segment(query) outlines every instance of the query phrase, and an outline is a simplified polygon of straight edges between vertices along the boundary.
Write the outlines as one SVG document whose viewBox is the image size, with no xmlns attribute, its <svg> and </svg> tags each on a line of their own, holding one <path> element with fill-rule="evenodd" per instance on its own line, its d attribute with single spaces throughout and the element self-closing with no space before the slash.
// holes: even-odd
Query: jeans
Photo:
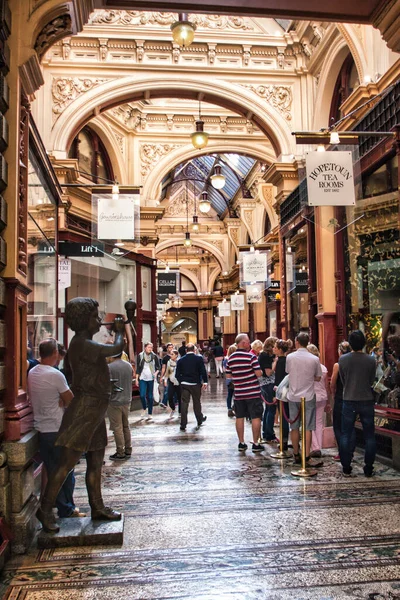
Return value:
<svg viewBox="0 0 400 600">
<path fill-rule="evenodd" d="M 234 393 L 234 389 L 233 387 L 231 388 L 228 387 L 228 391 L 226 401 L 228 410 L 232 410 L 232 401 Z"/>
<path fill-rule="evenodd" d="M 342 409 L 342 431 L 340 447 L 340 456 L 341 462 L 344 472 L 349 472 L 354 449 L 355 429 L 355 422 L 358 415 L 362 425 L 365 444 L 365 465 L 367 469 L 372 469 L 376 453 L 375 429 L 374 420 L 374 401 L 344 401 Z"/>
<path fill-rule="evenodd" d="M 262 428 L 262 435 L 265 440 L 271 441 L 276 439 L 274 428 L 275 417 L 277 406 L 276 404 L 271 405 L 265 404 L 264 406 L 264 410 Z M 262 386 L 262 391 L 263 395 L 267 402 L 272 403 L 274 396 L 274 383 L 270 383 Z"/>
<path fill-rule="evenodd" d="M 143 410 L 148 409 L 148 414 L 151 415 L 153 411 L 153 396 L 154 380 L 148 381 L 139 379 L 139 389 L 140 399 L 142 404 Z"/>
<path fill-rule="evenodd" d="M 62 446 L 54 446 L 59 432 L 52 432 L 50 433 L 39 433 L 39 452 L 47 471 L 48 476 L 56 467 L 61 455 Z M 62 518 L 69 517 L 75 509 L 75 505 L 73 499 L 73 495 L 75 484 L 75 479 L 74 472 L 72 469 L 67 476 L 61 488 L 56 500 L 56 505 L 59 517 Z"/>
<path fill-rule="evenodd" d="M 167 396 L 167 400 L 171 410 L 175 410 L 176 407 L 175 398 L 177 398 L 179 413 L 181 412 L 181 390 L 180 385 L 174 385 L 172 381 L 168 379 Z"/>
<path fill-rule="evenodd" d="M 164 387 L 163 396 L 161 402 L 160 400 L 160 404 L 162 404 L 165 406 L 167 406 L 168 402 L 168 393 L 169 379 L 166 385 L 164 385 Z"/>
</svg>

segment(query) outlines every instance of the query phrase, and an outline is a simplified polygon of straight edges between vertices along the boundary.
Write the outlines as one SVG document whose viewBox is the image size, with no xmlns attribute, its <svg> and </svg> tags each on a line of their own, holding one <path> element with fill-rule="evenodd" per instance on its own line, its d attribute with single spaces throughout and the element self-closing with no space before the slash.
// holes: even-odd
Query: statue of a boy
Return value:
<svg viewBox="0 0 400 600">
<path fill-rule="evenodd" d="M 59 528 L 52 511 L 59 491 L 67 475 L 75 466 L 81 457 L 82 453 L 86 453 L 87 468 L 86 473 L 86 484 L 91 512 L 91 519 L 96 520 L 121 520 L 121 514 L 104 505 L 101 492 L 101 474 L 107 438 L 105 418 L 110 396 L 110 376 L 106 358 L 120 354 L 124 345 L 124 320 L 121 316 L 114 319 L 115 341 L 113 345 L 96 343 L 92 339 L 93 335 L 99 331 L 101 323 L 98 312 L 98 303 L 95 299 L 78 297 L 67 303 L 65 314 L 66 323 L 75 333 L 70 343 L 66 359 L 66 367 L 71 369 L 72 377 L 71 389 L 75 395 L 65 411 L 56 444 L 62 447 L 60 460 L 56 469 L 50 473 L 40 506 L 36 515 L 46 532 L 58 532 Z"/>
</svg>

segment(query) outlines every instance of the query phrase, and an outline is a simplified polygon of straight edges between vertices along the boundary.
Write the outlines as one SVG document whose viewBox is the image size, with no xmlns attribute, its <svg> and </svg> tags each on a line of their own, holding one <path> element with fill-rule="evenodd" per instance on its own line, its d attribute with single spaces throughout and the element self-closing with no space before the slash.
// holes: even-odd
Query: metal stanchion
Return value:
<svg viewBox="0 0 400 600">
<path fill-rule="evenodd" d="M 315 469 L 307 468 L 306 465 L 306 404 L 305 397 L 301 397 L 301 426 L 302 430 L 301 435 L 301 454 L 302 464 L 301 469 L 290 471 L 293 476 L 308 478 L 317 475 L 317 471 Z"/>
<path fill-rule="evenodd" d="M 279 452 L 269 455 L 273 458 L 278 459 L 284 459 L 289 458 L 293 455 L 289 452 L 284 450 L 283 431 L 283 421 L 284 417 L 283 412 L 283 402 L 279 400 L 279 414 L 280 424 L 279 428 L 280 434 L 280 448 Z"/>
</svg>

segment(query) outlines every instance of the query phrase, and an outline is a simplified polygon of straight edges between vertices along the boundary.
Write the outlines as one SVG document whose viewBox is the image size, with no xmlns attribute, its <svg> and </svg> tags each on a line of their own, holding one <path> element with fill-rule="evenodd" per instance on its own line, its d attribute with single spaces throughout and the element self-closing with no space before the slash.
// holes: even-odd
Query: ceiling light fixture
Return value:
<svg viewBox="0 0 400 600">
<path fill-rule="evenodd" d="M 192 243 L 190 236 L 190 232 L 188 230 L 185 234 L 184 246 L 189 247 L 193 244 Z"/>
<path fill-rule="evenodd" d="M 318 145 L 317 150 L 319 152 L 325 152 L 325 146 L 323 144 L 319 144 L 321 145 Z"/>
<path fill-rule="evenodd" d="M 222 173 L 222 168 L 220 164 L 216 164 L 214 173 L 210 178 L 212 186 L 216 189 L 221 189 L 225 186 L 226 180 L 225 176 Z"/>
<path fill-rule="evenodd" d="M 174 42 L 180 46 L 187 47 L 193 42 L 196 28 L 196 25 L 187 19 L 187 13 L 180 13 L 178 16 L 178 21 L 175 21 L 170 27 L 172 35 Z"/>
<path fill-rule="evenodd" d="M 209 134 L 204 131 L 204 122 L 201 117 L 201 103 L 199 99 L 199 119 L 195 123 L 196 127 L 196 131 L 191 134 L 191 138 L 192 144 L 196 149 L 201 149 L 207 146 L 208 142 Z"/>
<path fill-rule="evenodd" d="M 339 133 L 335 131 L 332 131 L 330 134 L 330 144 L 335 145 L 340 144 L 340 140 Z"/>
<path fill-rule="evenodd" d="M 208 199 L 208 195 L 207 191 L 203 191 L 201 195 L 201 200 L 199 203 L 199 208 L 200 212 L 204 213 L 204 214 L 209 212 L 211 208 L 211 204 L 209 200 Z"/>
<path fill-rule="evenodd" d="M 193 215 L 193 220 L 192 229 L 194 232 L 198 232 L 199 230 L 198 217 L 197 215 Z"/>
</svg>

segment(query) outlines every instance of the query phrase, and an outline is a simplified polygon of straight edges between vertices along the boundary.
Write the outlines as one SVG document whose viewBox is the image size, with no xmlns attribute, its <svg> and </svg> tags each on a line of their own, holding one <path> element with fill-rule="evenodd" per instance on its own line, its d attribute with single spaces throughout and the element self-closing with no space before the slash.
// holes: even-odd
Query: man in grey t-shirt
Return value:
<svg viewBox="0 0 400 600">
<path fill-rule="evenodd" d="M 109 364 L 110 376 L 112 383 L 112 388 L 109 406 L 107 412 L 110 423 L 110 428 L 113 432 L 116 445 L 116 452 L 109 457 L 112 460 L 126 460 L 131 456 L 132 452 L 131 434 L 128 417 L 132 398 L 132 386 L 133 370 L 131 364 L 126 361 L 121 359 L 122 354 L 113 358 Z"/>
<path fill-rule="evenodd" d="M 340 457 L 344 476 L 349 477 L 352 470 L 351 463 L 354 445 L 355 422 L 358 415 L 362 425 L 365 444 L 365 460 L 364 473 L 366 477 L 371 477 L 374 473 L 373 467 L 376 451 L 374 423 L 374 397 L 372 389 L 375 380 L 376 362 L 374 358 L 364 353 L 363 349 L 366 342 L 364 334 L 359 330 L 354 330 L 349 337 L 349 342 L 352 352 L 341 356 L 339 360 L 339 372 L 343 385 L 342 432 L 340 447 Z"/>
</svg>

